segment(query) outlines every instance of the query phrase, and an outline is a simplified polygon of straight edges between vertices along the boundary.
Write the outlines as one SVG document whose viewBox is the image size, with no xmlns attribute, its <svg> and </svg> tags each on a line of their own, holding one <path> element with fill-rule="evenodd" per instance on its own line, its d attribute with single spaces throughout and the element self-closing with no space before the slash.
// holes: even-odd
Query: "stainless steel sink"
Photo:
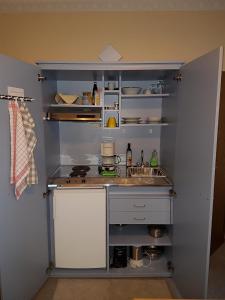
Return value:
<svg viewBox="0 0 225 300">
<path fill-rule="evenodd" d="M 161 168 L 143 167 L 139 167 L 133 166 L 135 167 L 129 167 L 128 170 L 128 176 L 135 177 L 166 177 L 166 175 L 165 171 Z"/>
</svg>

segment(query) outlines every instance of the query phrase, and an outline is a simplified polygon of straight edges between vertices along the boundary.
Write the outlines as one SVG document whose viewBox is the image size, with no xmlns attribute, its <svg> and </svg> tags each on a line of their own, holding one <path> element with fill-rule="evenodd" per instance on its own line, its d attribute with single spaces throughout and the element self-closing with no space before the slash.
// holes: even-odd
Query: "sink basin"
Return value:
<svg viewBox="0 0 225 300">
<path fill-rule="evenodd" d="M 135 177 L 166 177 L 166 175 L 165 171 L 161 168 L 143 167 L 139 167 L 133 166 L 135 167 L 129 167 L 128 170 L 128 176 Z"/>
</svg>

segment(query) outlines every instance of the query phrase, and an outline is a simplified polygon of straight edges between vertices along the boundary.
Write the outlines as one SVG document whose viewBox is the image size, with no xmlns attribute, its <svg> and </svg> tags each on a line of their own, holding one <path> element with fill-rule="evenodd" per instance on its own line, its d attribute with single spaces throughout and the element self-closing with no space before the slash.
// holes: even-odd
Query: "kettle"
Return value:
<svg viewBox="0 0 225 300">
<path fill-rule="evenodd" d="M 116 123 L 116 118 L 112 116 L 108 118 L 107 123 L 107 127 L 114 128 L 115 128 L 117 124 Z"/>
</svg>

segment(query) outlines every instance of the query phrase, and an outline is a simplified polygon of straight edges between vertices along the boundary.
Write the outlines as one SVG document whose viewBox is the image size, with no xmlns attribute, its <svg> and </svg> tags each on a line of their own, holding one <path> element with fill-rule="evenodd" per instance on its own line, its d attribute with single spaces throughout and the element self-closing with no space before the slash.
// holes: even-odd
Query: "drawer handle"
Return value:
<svg viewBox="0 0 225 300">
<path fill-rule="evenodd" d="M 142 221 L 146 219 L 145 217 L 140 218 L 134 217 L 134 221 L 135 220 L 139 221 L 137 220 Z"/>
<path fill-rule="evenodd" d="M 132 206 L 137 207 L 141 207 L 139 208 L 146 207 L 146 205 L 144 204 L 135 204 Z"/>
</svg>

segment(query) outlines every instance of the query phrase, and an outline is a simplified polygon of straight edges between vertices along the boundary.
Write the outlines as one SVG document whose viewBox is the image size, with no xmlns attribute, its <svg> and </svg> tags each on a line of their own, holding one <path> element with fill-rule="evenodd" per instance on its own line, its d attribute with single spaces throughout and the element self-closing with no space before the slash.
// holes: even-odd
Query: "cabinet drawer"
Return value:
<svg viewBox="0 0 225 300">
<path fill-rule="evenodd" d="M 148 195 L 142 196 L 144 195 L 134 195 L 130 194 L 132 195 L 121 196 L 117 195 L 116 197 L 110 197 L 110 211 L 131 211 L 129 212 L 136 211 L 169 211 L 170 209 L 170 198 L 168 197 L 163 198 L 161 197 L 149 197 Z"/>
<path fill-rule="evenodd" d="M 111 211 L 110 214 L 110 224 L 170 224 L 170 211 L 158 211 L 150 212 L 152 211 L 140 212 L 123 212 Z"/>
</svg>

